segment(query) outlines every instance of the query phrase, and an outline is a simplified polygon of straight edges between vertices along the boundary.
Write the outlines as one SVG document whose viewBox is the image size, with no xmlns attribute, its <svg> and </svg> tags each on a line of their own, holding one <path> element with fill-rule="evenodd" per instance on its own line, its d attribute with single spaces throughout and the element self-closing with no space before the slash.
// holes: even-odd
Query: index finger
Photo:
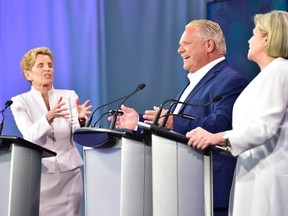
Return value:
<svg viewBox="0 0 288 216">
<path fill-rule="evenodd" d="M 87 106 L 90 102 L 90 100 L 86 100 L 83 104 L 85 106 Z M 92 105 L 91 104 L 91 106 L 92 106 Z"/>
<path fill-rule="evenodd" d="M 155 113 L 155 111 L 153 110 L 145 110 L 145 114 L 150 115 Z"/>
<path fill-rule="evenodd" d="M 60 97 L 59 98 L 57 102 L 58 105 L 62 100 L 64 98 L 62 96 Z"/>
</svg>

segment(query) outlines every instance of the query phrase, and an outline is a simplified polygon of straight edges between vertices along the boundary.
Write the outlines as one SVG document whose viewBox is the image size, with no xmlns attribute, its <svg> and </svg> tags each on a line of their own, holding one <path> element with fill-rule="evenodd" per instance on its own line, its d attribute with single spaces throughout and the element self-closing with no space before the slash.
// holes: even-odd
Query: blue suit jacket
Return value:
<svg viewBox="0 0 288 216">
<path fill-rule="evenodd" d="M 195 107 L 183 104 L 179 111 L 179 114 L 187 114 L 195 117 L 195 120 L 186 119 L 178 116 L 173 116 L 173 130 L 184 135 L 189 131 L 199 126 L 213 133 L 220 132 L 232 129 L 232 110 L 235 100 L 248 84 L 247 79 L 240 73 L 229 66 L 225 59 L 214 66 L 200 81 L 189 94 L 185 101 L 187 103 L 200 105 L 208 103 L 216 96 L 221 95 L 222 99 L 207 106 L 203 107 Z M 213 194 L 214 208 L 228 208 L 230 191 L 233 178 L 234 170 L 236 163 L 236 158 L 215 153 L 213 155 Z M 179 100 L 183 92 L 187 86 L 177 95 L 176 99 Z M 143 117 L 140 114 L 140 121 L 144 121 Z M 176 105 L 171 109 L 171 113 L 175 109 Z M 214 216 L 218 214 L 214 212 Z"/>
<path fill-rule="evenodd" d="M 190 130 L 199 126 L 210 132 L 214 133 L 229 130 L 232 128 L 232 110 L 234 102 L 245 87 L 247 86 L 248 82 L 243 75 L 231 68 L 225 60 L 223 60 L 213 67 L 200 81 L 189 94 L 185 101 L 185 102 L 195 104 L 205 104 L 218 95 L 222 95 L 222 99 L 220 101 L 212 103 L 205 107 L 195 107 L 183 104 L 179 111 L 179 114 L 183 113 L 195 116 L 195 120 L 191 120 L 179 117 L 180 116 L 173 116 L 173 130 L 185 135 Z M 231 157 L 214 153 L 213 158 L 213 182 L 214 186 L 213 188 L 214 208 L 222 208 L 228 207 L 230 190 L 233 177 L 234 169 L 236 163 L 236 159 Z M 182 91 L 176 98 L 178 100 L 186 87 Z"/>
</svg>

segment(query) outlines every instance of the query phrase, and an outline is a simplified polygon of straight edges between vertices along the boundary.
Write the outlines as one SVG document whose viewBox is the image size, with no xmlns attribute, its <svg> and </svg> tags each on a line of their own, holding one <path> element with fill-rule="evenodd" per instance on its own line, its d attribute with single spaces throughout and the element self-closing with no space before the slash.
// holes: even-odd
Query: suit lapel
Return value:
<svg viewBox="0 0 288 216">
<path fill-rule="evenodd" d="M 190 101 L 193 96 L 199 91 L 200 91 L 205 84 L 210 80 L 214 78 L 220 72 L 223 67 L 227 65 L 227 61 L 225 59 L 217 64 L 212 68 L 210 70 L 198 83 L 189 94 L 185 100 L 185 102 L 186 102 Z M 177 99 L 178 100 L 179 100 L 183 92 L 187 86 L 186 86 L 182 92 Z M 184 106 L 182 105 L 179 111 L 179 113 L 181 112 Z"/>
</svg>

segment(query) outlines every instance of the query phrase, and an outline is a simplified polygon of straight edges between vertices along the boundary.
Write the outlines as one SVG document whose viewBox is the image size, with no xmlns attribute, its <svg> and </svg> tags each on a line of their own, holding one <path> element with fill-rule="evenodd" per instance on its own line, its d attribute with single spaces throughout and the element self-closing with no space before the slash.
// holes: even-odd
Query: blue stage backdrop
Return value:
<svg viewBox="0 0 288 216">
<path fill-rule="evenodd" d="M 193 3 L 189 0 L 176 1 L 172 0 L 166 0 L 164 5 L 162 1 L 147 0 L 143 1 L 131 0 L 40 0 L 28 0 L 24 1 L 10 0 L 0 0 L 0 64 L 2 69 L 0 83 L 0 107 L 4 106 L 5 102 L 13 96 L 29 90 L 31 85 L 22 76 L 19 64 L 24 53 L 32 48 L 40 46 L 48 46 L 55 54 L 55 88 L 74 89 L 78 94 L 82 102 L 89 98 L 94 107 L 123 96 L 134 90 L 139 83 L 145 83 L 147 87 L 127 101 L 126 105 L 132 106 L 141 112 L 155 105 L 160 105 L 163 100 L 174 97 L 186 81 L 186 72 L 182 68 L 182 60 L 177 53 L 178 42 L 186 23 L 193 19 L 206 18 L 206 4 L 197 1 Z M 10 135 L 20 135 L 9 110 L 7 110 L 3 134 Z M 110 108 L 116 108 L 118 104 L 100 110 L 95 115 L 95 119 Z M 106 126 L 106 116 L 101 126 Z"/>
<path fill-rule="evenodd" d="M 228 51 L 227 58 L 231 65 L 241 71 L 251 80 L 259 71 L 255 64 L 245 59 L 248 47 L 247 42 L 251 34 L 252 27 L 251 22 L 252 16 L 256 13 L 274 9 L 287 9 L 287 0 L 276 0 L 272 2 L 268 0 L 240 0 L 215 1 L 169 0 L 72 0 L 0 0 L 0 63 L 1 67 L 0 86 L 0 110 L 4 107 L 5 102 L 13 96 L 29 90 L 31 85 L 22 76 L 19 64 L 24 53 L 32 48 L 40 46 L 48 46 L 55 54 L 55 88 L 74 89 L 78 94 L 82 102 L 89 98 L 94 108 L 127 94 L 134 90 L 139 83 L 145 83 L 147 87 L 124 104 L 134 107 L 140 112 L 155 105 L 160 105 L 164 100 L 175 97 L 178 92 L 187 82 L 187 72 L 183 70 L 181 57 L 177 53 L 178 43 L 185 26 L 188 22 L 194 19 L 206 18 L 208 12 L 208 18 L 219 22 L 227 38 Z M 8 109 L 6 113 L 6 119 L 3 132 L 4 135 L 16 135 L 21 136 Z M 95 119 L 109 109 L 116 108 L 118 104 L 114 104 L 96 113 Z M 106 121 L 102 121 L 102 126 L 106 126 Z"/>
<path fill-rule="evenodd" d="M 242 0 L 241 3 L 237 0 L 228 0 L 226 1 L 216 1 L 208 3 L 207 10 L 208 18 L 215 21 L 219 23 L 226 37 L 227 49 L 227 58 L 230 64 L 236 69 L 241 72 L 251 81 L 259 72 L 259 68 L 254 62 L 247 60 L 248 46 L 248 41 L 252 35 L 252 31 L 254 27 L 254 23 L 253 18 L 255 14 L 260 13 L 264 13 L 268 12 L 272 10 L 287 10 L 288 0 L 276 0 L 272 1 L 268 0 L 254 0 L 256 1 Z"/>
<path fill-rule="evenodd" d="M 43 0 L 39 1 L 35 0 L 20 1 L 14 0 L 1 0 L 0 5 L 0 32 L 1 36 L 0 47 L 1 52 L 0 61 L 2 67 L 0 85 L 0 103 L 3 107 L 5 101 L 14 96 L 30 89 L 30 85 L 24 78 L 20 69 L 20 62 L 25 52 L 32 48 L 40 46 L 47 46 L 53 51 L 55 59 L 55 88 L 64 88 L 76 90 L 82 102 L 90 97 L 92 104 L 100 104 L 100 95 L 105 97 L 106 91 L 103 91 L 105 84 L 104 71 L 101 67 L 100 62 L 96 60 L 106 58 L 98 47 L 101 40 L 103 32 L 103 17 L 98 15 L 104 11 L 102 2 L 92 1 L 71 1 Z M 8 110 L 3 132 L 6 135 L 20 135 L 9 110 Z"/>
<path fill-rule="evenodd" d="M 0 0 L 0 63 L 1 67 L 0 90 L 0 110 L 4 106 L 5 102 L 13 96 L 29 90 L 31 85 L 23 78 L 20 68 L 20 62 L 24 53 L 33 48 L 40 46 L 47 46 L 53 51 L 55 59 L 55 88 L 74 89 L 78 94 L 82 102 L 89 98 L 94 108 L 132 92 L 139 83 L 145 83 L 146 87 L 140 92 L 124 104 L 135 108 L 140 112 L 155 105 L 159 105 L 168 98 L 173 98 L 186 82 L 186 76 L 187 72 L 182 69 L 182 59 L 177 53 L 179 39 L 184 29 L 185 24 L 193 19 L 206 18 L 206 1 L 199 1 L 183 0 L 179 1 L 171 0 L 160 1 L 150 0 L 141 1 L 137 0 L 29 0 L 22 1 L 13 0 Z M 10 109 L 8 108 L 2 135 L 12 135 L 21 136 L 14 122 Z M 116 108 L 119 104 L 114 104 L 95 113 L 94 120 L 109 109 Z M 109 125 L 105 117 L 101 123 L 102 127 Z M 78 146 L 81 153 L 82 147 Z"/>
</svg>

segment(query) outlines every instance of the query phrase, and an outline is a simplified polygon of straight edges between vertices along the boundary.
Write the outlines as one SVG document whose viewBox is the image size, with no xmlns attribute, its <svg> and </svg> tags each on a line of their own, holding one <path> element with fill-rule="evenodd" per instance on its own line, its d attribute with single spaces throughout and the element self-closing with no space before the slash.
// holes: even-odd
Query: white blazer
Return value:
<svg viewBox="0 0 288 216">
<path fill-rule="evenodd" d="M 58 165 L 61 172 L 63 172 L 74 169 L 82 165 L 83 161 L 75 144 L 72 139 L 73 130 L 79 127 L 78 116 L 76 105 L 77 94 L 72 90 L 60 90 L 52 88 L 49 92 L 49 102 L 51 109 L 55 106 L 59 98 L 63 97 L 62 101 L 66 103 L 70 117 L 69 119 L 61 118 L 55 118 L 51 126 L 48 122 L 45 115 L 48 111 L 40 92 L 36 90 L 32 87 L 30 91 L 19 95 L 12 98 L 13 103 L 11 106 L 11 110 L 18 128 L 22 134 L 24 139 L 58 153 L 56 157 L 44 158 L 42 161 L 42 173 L 55 173 L 55 166 Z"/>
<path fill-rule="evenodd" d="M 234 186 L 231 191 L 230 210 L 230 215 L 237 216 L 281 216 L 288 215 L 288 121 L 288 60 L 281 58 L 277 58 L 262 70 L 251 82 L 241 94 L 235 102 L 233 110 L 233 130 L 227 132 L 232 148 L 232 153 L 238 157 L 235 171 Z"/>
</svg>

